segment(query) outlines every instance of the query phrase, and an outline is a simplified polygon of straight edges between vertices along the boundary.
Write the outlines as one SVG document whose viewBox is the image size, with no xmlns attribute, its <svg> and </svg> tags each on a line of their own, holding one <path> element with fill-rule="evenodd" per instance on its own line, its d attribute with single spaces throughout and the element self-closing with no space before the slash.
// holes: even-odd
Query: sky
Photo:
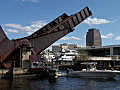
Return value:
<svg viewBox="0 0 120 90">
<path fill-rule="evenodd" d="M 71 33 L 62 38 L 53 44 L 54 45 L 62 44 L 63 43 L 74 44 L 78 44 L 81 46 L 85 46 L 86 44 L 86 37 L 85 39 L 86 34 L 88 31 L 88 29 L 94 28 L 99 29 L 101 34 L 102 40 L 102 44 L 103 46 L 108 45 L 113 45 L 120 44 L 120 0 L 1 0 L 0 4 L 0 24 L 7 35 L 9 39 L 26 37 L 39 29 L 59 16 L 64 13 L 66 13 L 69 15 L 79 12 L 79 11 L 87 6 L 89 7 L 93 14 L 93 15 L 88 18 L 76 27 L 74 32 Z"/>
</svg>

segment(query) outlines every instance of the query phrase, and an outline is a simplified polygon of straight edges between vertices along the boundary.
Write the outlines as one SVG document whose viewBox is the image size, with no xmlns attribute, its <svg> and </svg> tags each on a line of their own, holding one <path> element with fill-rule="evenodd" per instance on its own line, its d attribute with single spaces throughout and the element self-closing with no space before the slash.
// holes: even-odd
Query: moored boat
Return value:
<svg viewBox="0 0 120 90">
<path fill-rule="evenodd" d="M 68 75 L 66 76 L 75 77 L 90 78 L 105 78 L 105 79 L 109 78 L 113 78 L 114 79 L 116 77 L 120 75 L 120 71 L 114 70 L 97 70 L 96 65 L 98 63 L 92 63 L 94 62 L 88 63 L 89 62 L 85 63 L 80 63 L 86 65 L 87 68 L 82 70 L 83 71 L 72 71 L 68 72 Z"/>
</svg>

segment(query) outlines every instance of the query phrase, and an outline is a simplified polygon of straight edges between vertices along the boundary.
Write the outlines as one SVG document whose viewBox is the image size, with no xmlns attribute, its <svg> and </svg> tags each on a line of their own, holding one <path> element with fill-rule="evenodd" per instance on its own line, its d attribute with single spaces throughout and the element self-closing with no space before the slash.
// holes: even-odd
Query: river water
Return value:
<svg viewBox="0 0 120 90">
<path fill-rule="evenodd" d="M 15 78 L 12 80 L 7 80 L 1 79 L 0 82 L 0 90 L 120 90 L 120 80 L 113 80 L 97 79 L 86 79 L 78 78 L 62 77 L 58 77 L 55 81 L 51 81 L 47 79 L 37 80 L 39 79 L 28 78 L 18 77 L 20 78 Z"/>
</svg>

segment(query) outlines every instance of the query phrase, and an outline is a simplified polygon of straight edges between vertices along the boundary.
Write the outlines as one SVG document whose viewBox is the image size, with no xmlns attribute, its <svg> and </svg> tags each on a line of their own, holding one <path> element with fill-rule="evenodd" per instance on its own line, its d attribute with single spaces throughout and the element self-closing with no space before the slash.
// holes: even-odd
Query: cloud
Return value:
<svg viewBox="0 0 120 90">
<path fill-rule="evenodd" d="M 77 37 L 72 36 L 70 37 L 64 37 L 59 40 L 81 40 L 81 39 Z"/>
<path fill-rule="evenodd" d="M 110 21 L 105 19 L 93 18 L 87 18 L 86 20 L 82 22 L 82 23 L 90 25 L 94 25 L 107 24 L 112 22 L 114 21 Z"/>
<path fill-rule="evenodd" d="M 22 0 L 20 1 L 29 2 L 39 2 L 41 0 Z"/>
<path fill-rule="evenodd" d="M 5 24 L 5 26 L 11 27 L 16 29 L 20 29 L 22 26 L 19 24 Z"/>
<path fill-rule="evenodd" d="M 115 35 L 112 33 L 110 33 L 106 35 L 101 35 L 101 38 L 105 39 L 109 38 L 113 38 Z"/>
<path fill-rule="evenodd" d="M 23 33 L 29 35 L 33 33 L 41 28 L 45 25 L 48 24 L 44 21 L 39 20 L 41 21 L 36 21 L 32 22 L 30 26 L 23 26 L 19 24 L 5 24 L 4 27 L 5 25 L 7 29 L 5 29 L 9 32 L 12 32 L 17 33 L 15 32 Z"/>
<path fill-rule="evenodd" d="M 8 32 L 13 33 L 18 33 L 20 31 L 12 29 L 7 29 Z"/>
<path fill-rule="evenodd" d="M 116 40 L 120 40 L 120 36 L 119 36 L 114 39 Z"/>
</svg>

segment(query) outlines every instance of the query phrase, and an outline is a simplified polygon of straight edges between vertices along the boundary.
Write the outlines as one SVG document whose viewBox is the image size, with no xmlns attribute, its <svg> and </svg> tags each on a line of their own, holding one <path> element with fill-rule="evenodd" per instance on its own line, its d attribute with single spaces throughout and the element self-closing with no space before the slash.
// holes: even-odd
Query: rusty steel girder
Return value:
<svg viewBox="0 0 120 90">
<path fill-rule="evenodd" d="M 88 7 L 86 7 L 79 12 L 75 14 L 69 16 L 66 14 L 65 13 L 60 16 L 40 29 L 32 34 L 30 36 L 18 39 L 13 40 L 9 40 L 5 34 L 2 28 L 0 26 L 0 62 L 4 64 L 3 65 L 7 68 L 11 68 L 12 66 L 12 62 L 16 60 L 19 60 L 18 56 L 20 56 L 17 54 L 21 54 L 19 52 L 19 48 L 20 48 L 24 45 L 26 45 L 26 47 L 33 47 L 32 50 L 32 54 L 36 55 L 38 54 L 48 47 L 56 41 L 58 40 L 69 33 L 73 31 L 73 28 L 79 24 L 83 21 L 88 17 L 92 15 L 92 14 Z"/>
</svg>

